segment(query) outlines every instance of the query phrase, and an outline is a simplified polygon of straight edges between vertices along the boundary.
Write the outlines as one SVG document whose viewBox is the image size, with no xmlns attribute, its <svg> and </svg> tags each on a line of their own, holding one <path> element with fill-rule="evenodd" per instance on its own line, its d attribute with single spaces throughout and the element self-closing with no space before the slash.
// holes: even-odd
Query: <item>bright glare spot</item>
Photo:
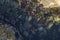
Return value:
<svg viewBox="0 0 60 40">
<path fill-rule="evenodd" d="M 60 0 L 41 0 L 40 3 L 41 4 L 45 5 L 43 6 L 47 8 L 52 7 L 59 7 L 60 5 Z"/>
<path fill-rule="evenodd" d="M 54 5 L 54 3 L 52 2 L 48 5 Z"/>
<path fill-rule="evenodd" d="M 50 29 L 53 25 L 53 23 L 51 23 L 48 25 L 48 29 Z"/>
<path fill-rule="evenodd" d="M 55 17 L 54 19 L 57 23 L 58 21 L 59 23 L 60 19 L 59 17 Z"/>
<path fill-rule="evenodd" d="M 57 0 L 57 3 L 60 7 L 60 0 Z"/>
</svg>

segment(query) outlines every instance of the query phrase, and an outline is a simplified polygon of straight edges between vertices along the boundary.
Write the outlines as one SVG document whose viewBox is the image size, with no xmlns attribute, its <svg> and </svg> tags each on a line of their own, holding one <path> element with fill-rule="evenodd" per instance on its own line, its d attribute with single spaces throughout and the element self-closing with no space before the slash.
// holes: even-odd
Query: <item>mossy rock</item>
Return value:
<svg viewBox="0 0 60 40">
<path fill-rule="evenodd" d="M 38 1 L 36 0 L 31 0 L 33 1 L 31 2 L 38 3 Z"/>
</svg>

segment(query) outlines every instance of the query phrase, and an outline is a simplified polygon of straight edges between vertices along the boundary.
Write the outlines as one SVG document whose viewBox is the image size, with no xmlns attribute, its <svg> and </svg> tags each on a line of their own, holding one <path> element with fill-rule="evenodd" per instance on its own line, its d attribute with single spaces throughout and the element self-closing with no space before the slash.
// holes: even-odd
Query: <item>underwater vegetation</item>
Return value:
<svg viewBox="0 0 60 40">
<path fill-rule="evenodd" d="M 60 7 L 59 6 L 57 7 L 51 7 L 47 8 L 43 6 L 45 5 L 41 4 L 39 3 L 41 2 L 37 2 L 41 0 L 36 1 L 38 0 L 0 0 L 0 40 L 60 40 Z"/>
</svg>

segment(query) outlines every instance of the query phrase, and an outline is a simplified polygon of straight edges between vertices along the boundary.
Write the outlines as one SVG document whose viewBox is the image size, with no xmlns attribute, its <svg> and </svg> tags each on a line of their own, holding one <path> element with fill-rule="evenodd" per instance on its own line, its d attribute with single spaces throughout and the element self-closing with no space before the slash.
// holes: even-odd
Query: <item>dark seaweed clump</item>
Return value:
<svg viewBox="0 0 60 40">
<path fill-rule="evenodd" d="M 35 4 L 34 4 L 35 2 L 34 3 L 30 2 L 29 1 L 27 2 L 26 0 L 22 0 L 21 5 L 20 6 L 17 0 L 0 0 L 0 20 L 2 20 L 3 22 L 0 21 L 1 23 L 7 23 L 7 24 L 9 23 L 10 24 L 15 27 L 14 28 L 16 28 L 16 30 L 19 32 L 19 34 L 17 33 L 15 35 L 17 39 L 16 40 L 60 40 L 60 31 L 59 31 L 60 30 L 60 24 L 56 24 L 56 22 L 53 23 L 52 21 L 46 21 L 48 19 L 49 16 L 52 16 L 52 12 L 47 12 L 45 15 L 44 13 L 41 13 L 42 9 L 41 8 L 44 6 L 42 4 L 40 6 L 36 6 L 36 8 L 35 8 Z M 48 29 L 48 24 L 51 24 L 52 23 L 53 24 L 52 27 L 50 29 Z M 40 18 L 41 20 L 38 19 Z M 34 11 L 33 9 L 35 9 Z M 39 10 L 37 10 L 38 8 Z M 20 37 L 19 35 L 21 35 Z M 41 10 L 39 11 L 39 10 Z M 40 8 L 40 9 L 39 8 Z M 48 14 L 47 14 L 48 13 Z M 21 37 L 21 38 L 20 38 Z"/>
</svg>

